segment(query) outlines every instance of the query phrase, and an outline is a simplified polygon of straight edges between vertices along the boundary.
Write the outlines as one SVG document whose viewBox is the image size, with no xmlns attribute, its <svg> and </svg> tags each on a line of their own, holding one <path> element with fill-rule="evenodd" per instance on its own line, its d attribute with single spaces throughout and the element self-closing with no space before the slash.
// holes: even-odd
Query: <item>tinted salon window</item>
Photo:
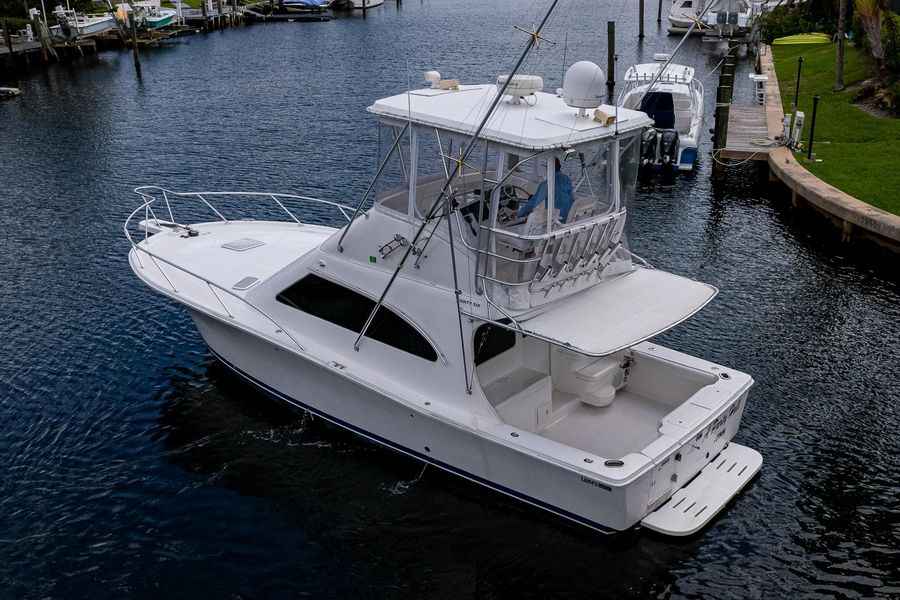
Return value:
<svg viewBox="0 0 900 600">
<path fill-rule="evenodd" d="M 368 317 L 375 305 L 375 301 L 354 291 L 315 275 L 308 275 L 279 294 L 276 300 L 292 307 L 357 333 L 361 331 Z M 401 317 L 386 307 L 381 306 L 366 333 L 368 337 L 430 361 L 437 361 L 437 355 L 430 343 L 411 325 Z"/>
</svg>

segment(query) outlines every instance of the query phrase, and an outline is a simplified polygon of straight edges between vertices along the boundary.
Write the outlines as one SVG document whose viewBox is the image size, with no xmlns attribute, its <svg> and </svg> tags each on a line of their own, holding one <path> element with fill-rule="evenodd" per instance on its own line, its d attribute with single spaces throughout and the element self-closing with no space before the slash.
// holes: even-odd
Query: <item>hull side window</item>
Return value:
<svg viewBox="0 0 900 600">
<path fill-rule="evenodd" d="M 308 275 L 277 295 L 276 299 L 284 304 L 357 333 L 361 331 L 369 314 L 375 306 L 375 301 L 354 291 L 315 275 Z M 430 343 L 409 323 L 385 306 L 380 306 L 365 336 L 430 361 L 437 361 L 437 353 Z"/>
</svg>

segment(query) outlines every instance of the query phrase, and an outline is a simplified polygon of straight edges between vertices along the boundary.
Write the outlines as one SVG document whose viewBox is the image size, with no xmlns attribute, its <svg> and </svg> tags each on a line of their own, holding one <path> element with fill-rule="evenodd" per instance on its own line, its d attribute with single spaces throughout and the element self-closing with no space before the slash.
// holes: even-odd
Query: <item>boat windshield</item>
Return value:
<svg viewBox="0 0 900 600">
<path fill-rule="evenodd" d="M 402 125 L 382 123 L 380 127 L 380 162 L 387 161 L 376 185 L 375 203 L 410 220 L 421 220 L 439 197 L 441 209 L 447 203 L 472 223 L 473 235 L 478 236 L 476 222 L 526 236 L 548 234 L 623 208 L 633 192 L 633 174 L 623 172 L 615 176 L 618 163 L 628 170 L 631 162 L 630 157 L 623 161 L 609 160 L 614 147 L 621 153 L 635 147 L 634 136 L 597 141 L 572 148 L 535 152 L 479 140 L 466 156 L 467 136 L 419 125 L 405 129 Z M 448 184 L 445 197 L 440 196 L 441 189 L 455 168 L 456 173 Z"/>
<path fill-rule="evenodd" d="M 634 195 L 638 168 L 639 136 L 636 132 L 557 149 L 534 151 L 481 139 L 466 153 L 467 136 L 427 126 L 382 123 L 381 128 L 382 161 L 387 160 L 377 183 L 375 205 L 409 222 L 421 222 L 436 205 L 434 216 L 449 216 L 461 235 L 459 239 L 476 258 L 478 277 L 498 304 L 515 309 L 529 309 L 552 300 L 564 286 L 560 282 L 572 280 L 582 285 L 632 269 L 625 216 Z"/>
</svg>

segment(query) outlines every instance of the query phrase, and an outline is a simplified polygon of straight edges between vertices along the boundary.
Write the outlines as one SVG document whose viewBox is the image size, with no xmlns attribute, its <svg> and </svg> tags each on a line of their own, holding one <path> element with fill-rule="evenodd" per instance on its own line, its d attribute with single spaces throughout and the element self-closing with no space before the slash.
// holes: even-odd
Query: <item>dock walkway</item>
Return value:
<svg viewBox="0 0 900 600">
<path fill-rule="evenodd" d="M 719 158 L 767 161 L 769 152 L 775 145 L 774 139 L 770 135 L 766 119 L 766 107 L 762 105 L 751 105 L 747 106 L 731 105 L 728 114 L 726 147 L 719 150 L 717 154 Z"/>
</svg>

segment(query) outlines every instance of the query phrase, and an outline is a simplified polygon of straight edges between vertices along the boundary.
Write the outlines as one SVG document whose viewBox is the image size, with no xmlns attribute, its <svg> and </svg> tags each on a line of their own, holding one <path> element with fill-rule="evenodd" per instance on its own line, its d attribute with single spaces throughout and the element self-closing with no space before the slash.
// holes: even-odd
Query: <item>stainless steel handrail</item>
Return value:
<svg viewBox="0 0 900 600">
<path fill-rule="evenodd" d="M 127 218 L 123 227 L 124 232 L 127 239 L 136 253 L 144 253 L 152 260 L 171 288 L 173 292 L 180 293 L 168 275 L 157 263 L 157 260 L 204 283 L 209 287 L 216 299 L 223 308 L 228 317 L 235 318 L 216 292 L 216 289 L 241 302 L 261 315 L 277 328 L 275 334 L 282 333 L 286 336 L 301 350 L 305 350 L 302 344 L 283 326 L 263 310 L 248 301 L 239 295 L 219 284 L 214 282 L 207 278 L 170 261 L 142 246 L 134 241 L 128 229 L 130 222 L 138 212 L 149 209 L 149 205 L 157 200 L 151 198 L 133 211 Z M 140 258 L 140 254 L 136 254 L 140 268 L 145 268 Z"/>
<path fill-rule="evenodd" d="M 520 259 L 502 255 L 483 249 L 481 253 L 491 258 L 496 262 L 504 262 L 522 265 L 543 261 L 543 244 L 547 243 L 552 240 L 563 240 L 575 235 L 579 235 L 585 230 L 589 229 L 593 232 L 598 227 L 614 227 L 613 223 L 626 217 L 627 209 L 620 210 L 596 217 L 592 219 L 572 224 L 562 229 L 555 230 L 549 234 L 524 235 L 496 227 L 479 226 L 480 231 L 493 233 L 501 239 L 505 237 L 533 243 L 534 249 L 541 248 L 533 257 Z M 532 278 L 516 281 L 508 281 L 489 276 L 479 271 L 475 273 L 476 280 L 489 281 L 511 287 L 524 286 L 530 286 L 535 282 Z M 572 274 L 567 279 L 597 267 L 577 268 L 578 272 Z M 464 235 L 460 237 L 464 246 L 470 250 L 477 250 L 468 243 Z M 457 228 L 463 229 L 462 221 L 457 210 Z M 587 265 L 591 261 L 587 261 L 582 264 Z"/>
<path fill-rule="evenodd" d="M 154 185 L 136 187 L 134 192 L 145 198 L 154 198 L 153 192 L 160 193 L 165 201 L 170 217 L 174 221 L 174 215 L 169 202 L 173 196 L 188 198 L 192 197 L 198 199 L 213 211 L 219 219 L 225 222 L 229 221 L 221 212 L 212 205 L 208 198 L 217 196 L 224 197 L 249 197 L 270 199 L 295 222 L 302 225 L 302 221 L 280 201 L 284 199 L 300 200 L 330 206 L 337 209 L 349 223 L 350 219 L 349 211 L 353 208 L 334 201 L 294 194 L 263 192 L 208 191 L 184 192 L 178 192 Z"/>
</svg>

